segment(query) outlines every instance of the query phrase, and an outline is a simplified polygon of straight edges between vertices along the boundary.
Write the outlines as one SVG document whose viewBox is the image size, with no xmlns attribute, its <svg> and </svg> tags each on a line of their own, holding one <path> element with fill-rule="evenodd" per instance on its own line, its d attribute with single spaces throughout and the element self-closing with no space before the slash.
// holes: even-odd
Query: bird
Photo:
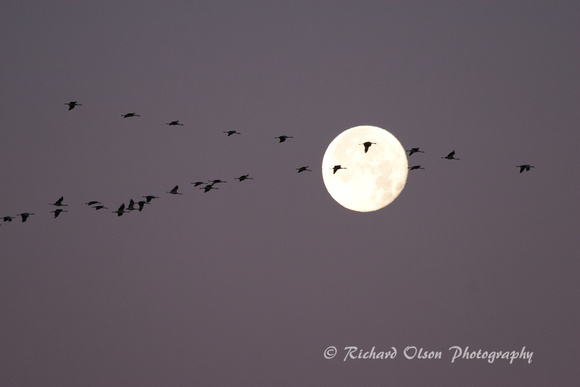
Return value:
<svg viewBox="0 0 580 387">
<path fill-rule="evenodd" d="M 117 209 L 119 210 L 113 211 L 111 212 L 116 213 L 117 213 L 118 216 L 122 216 L 125 212 L 128 212 L 125 209 L 125 205 L 124 203 Z"/>
<path fill-rule="evenodd" d="M 4 216 L 3 218 L 3 222 L 12 222 L 13 218 L 12 216 Z"/>
<path fill-rule="evenodd" d="M 225 131 L 222 133 L 227 133 L 227 135 L 228 137 L 234 134 L 236 134 L 240 135 L 242 134 L 234 130 L 228 130 L 230 131 Z"/>
<path fill-rule="evenodd" d="M 145 198 L 147 203 L 150 203 L 152 199 L 155 199 L 159 197 L 152 195 L 146 195 L 148 196 L 143 196 L 141 197 Z"/>
<path fill-rule="evenodd" d="M 306 171 L 311 171 L 311 170 L 307 168 L 310 166 L 303 166 L 295 169 L 299 172 L 296 173 L 300 173 Z"/>
<path fill-rule="evenodd" d="M 177 184 L 172 190 L 167 192 L 168 193 L 176 195 L 181 195 L 183 194 L 178 192 L 178 188 L 179 188 Z"/>
<path fill-rule="evenodd" d="M 364 145 L 364 152 L 367 153 L 368 151 L 368 150 L 372 144 L 377 144 L 369 141 L 367 141 L 359 145 Z"/>
<path fill-rule="evenodd" d="M 138 211 L 141 212 L 144 207 L 145 204 L 147 204 L 147 202 L 142 200 L 143 201 L 139 201 L 136 203 L 140 206 L 139 207 Z"/>
<path fill-rule="evenodd" d="M 25 212 L 23 213 L 17 214 L 17 216 L 20 215 L 22 219 L 22 222 L 26 222 L 29 216 L 34 215 L 36 214 L 32 213 Z"/>
<path fill-rule="evenodd" d="M 281 143 L 285 141 L 289 138 L 293 138 L 292 136 L 282 135 L 283 136 L 274 137 L 279 139 L 279 143 Z"/>
<path fill-rule="evenodd" d="M 201 181 L 198 181 L 190 183 L 195 185 L 193 186 L 196 187 L 200 185 L 205 184 L 205 182 Z"/>
<path fill-rule="evenodd" d="M 69 106 L 69 111 L 73 109 L 77 106 L 81 106 L 83 105 L 76 102 L 78 101 L 72 101 L 64 104 Z"/>
<path fill-rule="evenodd" d="M 68 206 L 67 204 L 63 204 L 62 202 L 63 200 L 63 196 L 61 196 L 55 203 L 51 203 L 51 205 L 58 206 Z"/>
<path fill-rule="evenodd" d="M 220 189 L 218 188 L 213 186 L 213 184 L 209 184 L 203 187 L 201 187 L 199 188 L 204 190 L 204 193 L 208 193 L 207 192 L 213 189 Z"/>
<path fill-rule="evenodd" d="M 50 212 L 54 213 L 54 218 L 56 218 L 61 214 L 59 213 L 65 212 L 69 212 L 65 210 L 58 208 L 60 209 L 57 209 Z"/>
<path fill-rule="evenodd" d="M 419 165 L 415 165 L 407 168 L 409 168 L 409 170 L 426 169 L 424 168 Z"/>
<path fill-rule="evenodd" d="M 96 210 L 104 209 L 108 209 L 108 207 L 106 207 L 103 205 L 97 205 L 91 208 L 94 208 Z"/>
<path fill-rule="evenodd" d="M 131 211 L 135 210 L 135 203 L 133 199 L 130 199 L 129 205 L 127 207 L 127 211 Z"/>
<path fill-rule="evenodd" d="M 101 204 L 101 202 L 97 201 L 90 201 L 84 204 L 88 205 L 86 206 L 91 206 L 97 204 Z"/>
<path fill-rule="evenodd" d="M 124 118 L 139 117 L 141 116 L 139 115 L 134 112 L 130 112 L 132 113 L 127 113 L 121 116 Z"/>
<path fill-rule="evenodd" d="M 180 120 L 174 120 L 176 121 L 172 121 L 168 123 L 166 123 L 166 125 L 173 126 L 179 125 L 180 126 L 185 126 L 178 121 Z"/>
<path fill-rule="evenodd" d="M 530 171 L 531 168 L 534 168 L 534 166 L 527 164 L 523 164 L 521 165 L 515 166 L 520 168 L 520 172 L 521 174 L 524 170 L 526 171 Z"/>
<path fill-rule="evenodd" d="M 208 182 L 212 184 L 211 185 L 218 183 L 227 183 L 227 181 L 224 181 L 220 179 L 213 179 L 215 180 L 211 180 Z"/>
<path fill-rule="evenodd" d="M 414 153 L 423 153 L 425 152 L 421 151 L 419 147 L 414 147 L 416 148 L 412 148 L 409 150 L 406 151 L 409 152 L 409 156 L 410 156 Z"/>
<path fill-rule="evenodd" d="M 459 158 L 455 158 L 454 155 L 455 155 L 455 151 L 454 150 L 447 155 L 447 156 L 441 158 L 452 160 L 460 160 Z"/>
<path fill-rule="evenodd" d="M 246 174 L 239 177 L 234 178 L 237 179 L 241 182 L 248 179 L 254 179 L 250 177 L 249 178 L 249 174 Z"/>
<path fill-rule="evenodd" d="M 335 165 L 333 168 L 332 166 L 333 172 L 334 175 L 338 170 L 343 169 L 348 169 L 344 167 L 343 167 L 340 165 Z"/>
</svg>

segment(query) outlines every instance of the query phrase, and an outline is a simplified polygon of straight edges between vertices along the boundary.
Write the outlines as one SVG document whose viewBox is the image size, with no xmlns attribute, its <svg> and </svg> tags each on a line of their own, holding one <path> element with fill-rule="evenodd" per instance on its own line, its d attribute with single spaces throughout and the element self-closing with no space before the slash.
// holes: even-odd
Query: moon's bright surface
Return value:
<svg viewBox="0 0 580 387">
<path fill-rule="evenodd" d="M 376 211 L 390 204 L 402 191 L 406 182 L 408 171 L 408 163 L 405 151 L 397 138 L 387 131 L 378 127 L 365 125 L 351 128 L 346 130 L 337 136 L 329 145 L 324 155 L 322 163 L 322 174 L 324 183 L 330 195 L 340 204 L 348 209 L 361 212 Z M 339 165 L 347 169 L 339 169 L 334 173 L 333 167 Z M 365 142 L 372 143 L 365 154 Z"/>
</svg>

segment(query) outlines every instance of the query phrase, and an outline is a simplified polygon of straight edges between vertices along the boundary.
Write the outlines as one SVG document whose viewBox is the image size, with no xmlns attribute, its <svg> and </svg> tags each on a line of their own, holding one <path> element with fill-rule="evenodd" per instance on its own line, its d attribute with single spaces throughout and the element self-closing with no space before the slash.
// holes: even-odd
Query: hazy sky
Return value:
<svg viewBox="0 0 580 387">
<path fill-rule="evenodd" d="M 580 3 L 573 1 L 152 1 L 128 2 L 3 1 L 0 7 L 0 216 L 34 212 L 25 224 L 18 219 L 0 225 L 0 386 L 289 386 L 376 385 L 407 386 L 578 385 L 579 311 L 578 273 L 580 181 L 577 166 L 580 112 Z M 326 146 L 341 132 L 356 125 L 377 125 L 394 134 L 406 149 L 420 146 L 426 153 L 409 156 L 409 165 L 421 164 L 426 170 L 411 171 L 403 192 L 392 204 L 377 212 L 359 213 L 344 209 L 330 197 L 322 182 L 321 163 Z M 533 351 L 532 360 L 452 359 L 454 346 L 487 353 Z M 118 217 L 111 211 L 146 194 L 160 196 L 143 210 Z M 390 360 L 345 358 L 350 346 L 367 351 L 398 351 Z M 406 359 L 403 352 L 408 345 L 442 353 L 439 360 Z M 189 183 L 217 178 L 229 181 L 206 194 Z M 62 195 L 69 211 L 54 219 L 51 204 Z M 101 200 L 109 209 L 96 211 L 83 204 L 91 200 Z M 535 169 L 520 174 L 516 164 L 535 165 Z M 65 104 L 73 99 L 83 104 L 70 112 Z M 459 162 L 440 159 L 454 149 Z M 333 346 L 337 357 L 326 360 L 324 351 Z M 182 196 L 165 193 L 179 183 Z M 233 178 L 248 172 L 253 179 L 239 182 Z M 314 171 L 297 174 L 296 168 L 306 165 Z M 294 136 L 280 145 L 274 136 Z M 122 119 L 130 111 L 142 116 Z M 166 126 L 177 119 L 185 126 Z M 243 135 L 225 136 L 228 129 Z"/>
</svg>

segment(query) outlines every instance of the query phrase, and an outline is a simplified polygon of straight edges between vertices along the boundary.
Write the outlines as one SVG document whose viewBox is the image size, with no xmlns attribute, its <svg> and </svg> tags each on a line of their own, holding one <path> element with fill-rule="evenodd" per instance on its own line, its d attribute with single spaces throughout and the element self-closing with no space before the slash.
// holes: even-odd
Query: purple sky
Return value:
<svg viewBox="0 0 580 387">
<path fill-rule="evenodd" d="M 279 386 L 374 385 L 409 386 L 578 385 L 579 311 L 578 273 L 580 181 L 574 158 L 578 154 L 580 110 L 580 2 L 474 1 L 223 1 L 123 2 L 3 1 L 0 7 L 0 216 L 35 212 L 25 224 L 18 219 L 0 225 L 0 386 Z M 426 170 L 411 171 L 404 191 L 390 206 L 373 213 L 354 213 L 334 202 L 323 185 L 320 167 L 326 146 L 344 129 L 365 124 L 386 128 L 407 148 L 420 146 L 426 153 L 411 155 L 409 165 L 421 164 Z M 452 360 L 452 345 L 486 351 L 533 351 L 532 361 Z M 343 360 L 347 345 L 375 351 L 399 350 L 395 360 Z M 121 204 L 148 194 L 160 196 L 141 212 L 118 217 L 111 212 Z M 405 359 L 403 352 L 407 345 L 442 352 L 442 360 Z M 206 194 L 189 182 L 221 178 L 229 182 Z M 62 195 L 68 212 L 53 220 L 51 204 Z M 90 200 L 101 200 L 109 210 L 96 211 L 83 205 Z M 331 345 L 339 350 L 335 359 L 325 360 L 324 352 Z M 84 105 L 68 111 L 64 103 L 73 99 Z M 520 174 L 516 165 L 530 163 L 536 168 Z M 460 161 L 441 160 L 453 149 Z M 295 137 L 280 145 L 273 137 L 282 135 Z M 178 183 L 183 196 L 166 194 Z M 254 180 L 239 182 L 233 178 L 248 173 Z M 314 171 L 297 174 L 295 168 L 306 165 Z M 226 137 L 226 130 L 237 130 L 243 135 Z M 130 111 L 142 117 L 122 119 Z M 185 126 L 166 126 L 177 119 Z"/>
</svg>

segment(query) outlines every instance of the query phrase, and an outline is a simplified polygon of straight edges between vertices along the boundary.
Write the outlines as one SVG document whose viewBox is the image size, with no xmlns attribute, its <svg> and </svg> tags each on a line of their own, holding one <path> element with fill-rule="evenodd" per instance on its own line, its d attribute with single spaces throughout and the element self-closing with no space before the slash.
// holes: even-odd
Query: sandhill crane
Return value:
<svg viewBox="0 0 580 387">
<path fill-rule="evenodd" d="M 283 136 L 274 137 L 279 139 L 279 143 L 281 143 L 285 141 L 287 140 L 285 139 L 293 138 L 292 136 L 282 135 Z"/>
<path fill-rule="evenodd" d="M 138 211 L 141 212 L 144 207 L 145 203 L 146 204 L 148 203 L 145 201 L 138 201 L 138 203 L 137 203 L 139 207 Z"/>
<path fill-rule="evenodd" d="M 410 156 L 415 153 L 423 153 L 425 152 L 421 151 L 419 147 L 414 147 L 416 148 L 411 148 L 410 150 L 406 150 L 408 153 L 409 151 L 409 156 Z"/>
<path fill-rule="evenodd" d="M 118 216 L 122 216 L 125 212 L 128 212 L 125 209 L 125 205 L 124 203 L 117 209 L 119 210 L 113 211 L 111 212 L 116 213 L 117 213 Z"/>
<path fill-rule="evenodd" d="M 306 171 L 311 171 L 311 170 L 307 168 L 310 166 L 303 166 L 299 168 L 297 168 L 295 169 L 299 172 L 296 173 L 300 173 Z"/>
<path fill-rule="evenodd" d="M 335 165 L 333 168 L 332 166 L 333 172 L 334 175 L 338 170 L 343 169 L 348 169 L 344 167 L 343 167 L 340 165 Z"/>
<path fill-rule="evenodd" d="M 63 196 L 61 196 L 55 203 L 51 203 L 51 205 L 58 206 L 68 206 L 67 204 L 63 204 L 62 202 L 63 200 Z"/>
<path fill-rule="evenodd" d="M 20 216 L 21 216 L 22 222 L 26 222 L 29 216 L 34 215 L 36 214 L 32 213 L 24 212 L 25 213 L 16 214 Z"/>
<path fill-rule="evenodd" d="M 121 116 L 124 118 L 139 117 L 141 116 L 139 115 L 134 112 L 130 112 L 132 113 L 127 113 Z"/>
<path fill-rule="evenodd" d="M 172 190 L 167 192 L 168 193 L 175 195 L 181 195 L 183 194 L 178 192 L 179 187 L 177 184 Z"/>
<path fill-rule="evenodd" d="M 377 144 L 369 141 L 367 141 L 361 144 L 358 145 L 364 145 L 364 152 L 367 153 L 369 148 L 370 148 L 371 145 L 375 144 Z"/>
<path fill-rule="evenodd" d="M 143 196 L 141 197 L 145 198 L 147 203 L 150 203 L 152 199 L 155 199 L 159 197 L 152 195 L 146 195 L 148 196 Z"/>
<path fill-rule="evenodd" d="M 10 216 L 4 216 L 3 218 L 3 222 L 12 222 L 12 221 L 14 217 Z"/>
<path fill-rule="evenodd" d="M 199 188 L 204 190 L 204 193 L 206 193 L 213 189 L 220 189 L 218 188 L 213 186 L 213 184 L 209 184 L 204 187 L 201 187 Z"/>
<path fill-rule="evenodd" d="M 212 184 L 211 185 L 218 183 L 227 183 L 227 181 L 224 181 L 220 179 L 213 179 L 215 180 L 211 180 L 208 182 Z"/>
<path fill-rule="evenodd" d="M 135 203 L 133 199 L 130 199 L 129 205 L 127 207 L 127 211 L 131 211 L 135 210 Z"/>
<path fill-rule="evenodd" d="M 101 204 L 101 202 L 97 201 L 90 201 L 84 204 L 88 205 L 86 206 L 91 206 L 97 204 Z"/>
<path fill-rule="evenodd" d="M 409 168 L 409 170 L 426 169 L 424 168 L 419 165 L 415 165 L 407 168 Z"/>
<path fill-rule="evenodd" d="M 454 151 L 450 152 L 447 156 L 443 157 L 442 158 L 450 160 L 460 160 L 459 158 L 455 158 L 454 155 L 455 155 L 455 151 L 453 150 Z"/>
<path fill-rule="evenodd" d="M 252 179 L 254 178 L 249 177 L 249 174 L 246 174 L 239 177 L 234 178 L 238 180 L 241 182 L 245 180 Z"/>
<path fill-rule="evenodd" d="M 96 210 L 104 209 L 108 209 L 108 207 L 106 207 L 103 205 L 97 205 L 91 208 L 94 208 Z"/>
<path fill-rule="evenodd" d="M 173 126 L 177 126 L 177 125 L 181 126 L 185 126 L 178 121 L 180 120 L 174 120 L 176 121 L 172 121 L 168 123 L 166 123 L 166 125 Z"/>
<path fill-rule="evenodd" d="M 205 184 L 205 182 L 203 181 L 198 181 L 190 183 L 195 185 L 193 186 L 196 187 L 200 185 Z"/>
<path fill-rule="evenodd" d="M 71 101 L 67 103 L 64 104 L 69 106 L 69 111 L 73 109 L 77 106 L 82 106 L 82 104 L 80 104 L 76 101 Z"/>
<path fill-rule="evenodd" d="M 65 212 L 69 212 L 65 210 L 58 208 L 60 209 L 57 209 L 50 212 L 53 213 L 54 213 L 54 218 L 56 218 L 61 214 L 59 213 Z"/>
<path fill-rule="evenodd" d="M 234 134 L 236 134 L 240 135 L 242 134 L 234 130 L 228 130 L 230 131 L 225 131 L 222 133 L 227 133 L 227 135 L 228 137 Z"/>
<path fill-rule="evenodd" d="M 521 165 L 515 166 L 520 168 L 520 172 L 521 174 L 524 170 L 526 171 L 530 171 L 531 168 L 536 168 L 533 166 L 528 164 L 525 164 Z"/>
</svg>

